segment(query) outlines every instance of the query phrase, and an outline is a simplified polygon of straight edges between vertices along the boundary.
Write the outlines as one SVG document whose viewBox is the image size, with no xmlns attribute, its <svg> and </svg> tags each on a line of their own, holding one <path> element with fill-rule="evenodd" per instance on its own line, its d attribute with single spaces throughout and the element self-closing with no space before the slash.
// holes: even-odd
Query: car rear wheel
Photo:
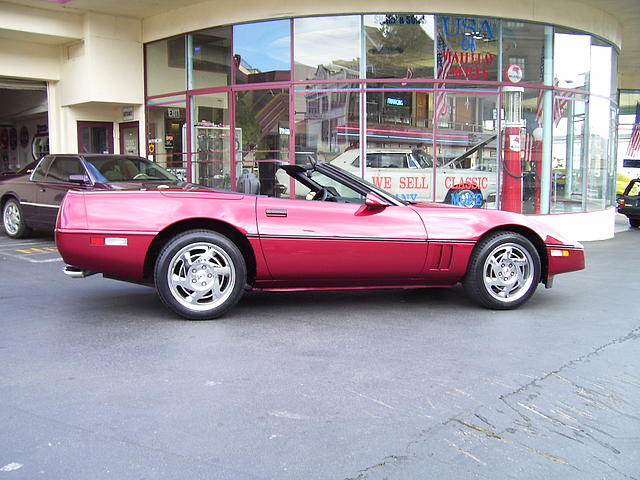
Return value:
<svg viewBox="0 0 640 480">
<path fill-rule="evenodd" d="M 631 227 L 636 228 L 640 227 L 640 219 L 629 218 L 629 223 Z"/>
<path fill-rule="evenodd" d="M 243 256 L 235 244 L 225 236 L 209 230 L 191 230 L 183 233 L 175 237 L 167 243 L 156 260 L 154 275 L 157 292 L 163 303 L 176 313 L 188 319 L 195 320 L 213 319 L 221 316 L 233 307 L 242 296 L 246 282 L 246 266 Z"/>
<path fill-rule="evenodd" d="M 26 225 L 20 203 L 16 199 L 12 198 L 5 203 L 2 211 L 2 215 L 4 228 L 8 236 L 14 238 L 22 238 L 28 235 L 30 230 Z"/>
<path fill-rule="evenodd" d="M 503 310 L 516 308 L 526 302 L 533 294 L 540 280 L 541 272 L 541 264 L 539 255 L 536 249 L 530 241 L 522 235 L 512 232 L 496 232 L 481 240 L 476 246 L 470 260 L 466 276 L 463 281 L 463 286 L 470 297 L 477 303 L 488 308 Z"/>
</svg>

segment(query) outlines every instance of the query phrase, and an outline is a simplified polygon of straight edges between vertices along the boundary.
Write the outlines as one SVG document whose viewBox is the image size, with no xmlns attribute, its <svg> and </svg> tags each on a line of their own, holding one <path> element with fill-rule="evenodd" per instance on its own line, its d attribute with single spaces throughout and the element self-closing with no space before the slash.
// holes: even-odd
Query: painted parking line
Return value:
<svg viewBox="0 0 640 480">
<path fill-rule="evenodd" d="M 41 247 L 43 248 L 31 247 L 33 248 L 23 249 L 16 249 L 15 251 L 22 253 L 28 254 L 33 253 L 42 253 L 53 252 L 57 252 L 57 248 L 53 247 Z"/>
<path fill-rule="evenodd" d="M 17 243 L 6 243 L 0 244 L 0 255 L 6 256 L 31 263 L 49 263 L 62 261 L 55 246 L 50 243 L 36 242 L 19 242 Z"/>
</svg>

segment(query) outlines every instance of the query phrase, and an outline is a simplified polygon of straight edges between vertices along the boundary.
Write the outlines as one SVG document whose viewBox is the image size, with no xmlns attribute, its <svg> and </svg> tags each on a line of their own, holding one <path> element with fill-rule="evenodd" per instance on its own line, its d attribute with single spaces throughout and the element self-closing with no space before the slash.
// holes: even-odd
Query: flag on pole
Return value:
<svg viewBox="0 0 640 480">
<path fill-rule="evenodd" d="M 571 100 L 569 96 L 571 94 L 567 92 L 563 92 L 561 97 L 558 92 L 554 92 L 553 111 L 553 124 L 557 127 L 565 112 L 569 101 Z M 544 95 L 547 90 L 541 89 L 538 94 L 536 110 L 536 120 L 539 126 L 543 126 L 544 100 Z M 557 80 L 556 85 L 557 87 Z"/>
<path fill-rule="evenodd" d="M 437 47 L 437 78 L 443 80 L 447 78 L 452 65 L 452 60 L 453 56 L 451 51 L 447 49 L 447 45 L 442 35 L 438 34 Z M 438 124 L 441 117 L 447 113 L 448 109 L 448 100 L 444 82 L 438 82 L 434 85 L 437 90 L 435 94 L 434 105 L 435 123 Z"/>
<path fill-rule="evenodd" d="M 634 122 L 627 150 L 627 155 L 632 156 L 636 155 L 640 150 L 640 102 L 637 102 Z"/>
</svg>

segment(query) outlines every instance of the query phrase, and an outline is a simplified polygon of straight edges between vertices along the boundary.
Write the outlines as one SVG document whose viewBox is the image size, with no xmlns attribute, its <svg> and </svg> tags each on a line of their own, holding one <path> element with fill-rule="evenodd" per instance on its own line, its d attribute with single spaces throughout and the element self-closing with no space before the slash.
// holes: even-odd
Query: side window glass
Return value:
<svg viewBox="0 0 640 480">
<path fill-rule="evenodd" d="M 55 183 L 69 183 L 69 175 L 84 175 L 86 173 L 78 157 L 56 157 L 48 172 L 45 181 Z"/>
<path fill-rule="evenodd" d="M 33 181 L 40 182 L 44 181 L 47 172 L 53 160 L 53 157 L 45 157 L 37 166 L 33 173 L 31 178 Z"/>
<path fill-rule="evenodd" d="M 372 168 L 380 168 L 381 164 L 380 154 L 367 154 L 366 157 L 366 166 Z"/>
<path fill-rule="evenodd" d="M 406 154 L 402 153 L 390 153 L 386 154 L 380 155 L 379 160 L 379 168 L 406 168 L 407 166 Z"/>
<path fill-rule="evenodd" d="M 633 183 L 633 184 L 629 190 L 628 196 L 636 196 L 640 195 L 640 182 L 638 181 L 637 181 Z"/>
</svg>

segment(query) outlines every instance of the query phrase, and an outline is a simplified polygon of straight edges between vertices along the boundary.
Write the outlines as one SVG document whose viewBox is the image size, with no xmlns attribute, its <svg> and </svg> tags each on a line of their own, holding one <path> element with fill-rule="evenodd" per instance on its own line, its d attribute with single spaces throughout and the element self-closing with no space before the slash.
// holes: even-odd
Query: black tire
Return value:
<svg viewBox="0 0 640 480">
<path fill-rule="evenodd" d="M 26 237 L 32 231 L 26 224 L 22 208 L 19 201 L 14 198 L 10 198 L 4 203 L 2 210 L 2 215 L 3 225 L 6 233 L 9 237 L 18 239 Z"/>
<path fill-rule="evenodd" d="M 636 228 L 640 227 L 640 219 L 629 218 L 629 223 L 632 228 Z"/>
<path fill-rule="evenodd" d="M 228 238 L 216 232 L 205 230 L 191 230 L 178 235 L 169 241 L 161 251 L 155 263 L 154 278 L 157 292 L 161 300 L 167 307 L 183 317 L 192 320 L 206 320 L 220 317 L 233 307 L 242 296 L 246 283 L 246 266 L 244 258 L 237 246 Z"/>
<path fill-rule="evenodd" d="M 514 309 L 526 302 L 534 293 L 540 280 L 541 274 L 541 264 L 538 252 L 531 242 L 522 235 L 512 232 L 497 232 L 487 236 L 478 242 L 471 256 L 466 275 L 462 282 L 465 290 L 472 300 L 484 307 L 500 310 Z"/>
<path fill-rule="evenodd" d="M 485 201 L 480 190 L 476 189 L 462 188 L 464 189 L 453 189 L 448 191 L 443 202 L 452 205 L 454 200 L 454 195 L 458 196 L 459 201 L 463 202 L 455 204 L 468 208 L 480 208 L 484 205 Z"/>
</svg>

